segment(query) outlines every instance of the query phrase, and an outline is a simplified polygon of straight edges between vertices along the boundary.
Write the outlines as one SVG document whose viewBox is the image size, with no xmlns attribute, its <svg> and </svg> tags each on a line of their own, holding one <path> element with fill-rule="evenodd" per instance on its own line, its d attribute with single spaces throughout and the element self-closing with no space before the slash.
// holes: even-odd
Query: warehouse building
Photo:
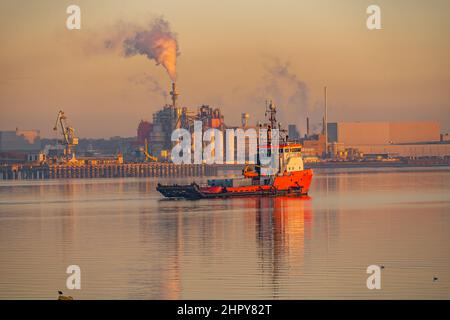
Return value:
<svg viewBox="0 0 450 320">
<path fill-rule="evenodd" d="M 328 123 L 327 127 L 328 131 L 328 142 L 334 142 L 341 143 L 348 146 L 397 144 L 406 143 L 431 142 L 440 141 L 441 130 L 439 122 L 427 121 L 416 121 L 412 122 L 346 122 Z"/>
<path fill-rule="evenodd" d="M 17 129 L 14 131 L 0 131 L 0 152 L 21 152 L 38 151 L 41 149 L 40 132 L 37 130 L 21 130 Z"/>
<path fill-rule="evenodd" d="M 415 121 L 413 122 L 346 122 L 328 123 L 327 127 L 329 147 L 335 151 L 339 151 L 339 149 L 354 148 L 365 154 L 384 154 L 395 157 L 444 157 L 450 155 L 450 144 L 442 142 L 441 128 L 439 122 L 429 121 Z"/>
</svg>

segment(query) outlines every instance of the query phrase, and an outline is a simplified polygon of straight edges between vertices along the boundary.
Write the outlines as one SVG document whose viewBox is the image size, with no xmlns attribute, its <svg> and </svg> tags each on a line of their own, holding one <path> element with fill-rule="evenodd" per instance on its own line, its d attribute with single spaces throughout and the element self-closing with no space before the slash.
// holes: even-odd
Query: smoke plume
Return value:
<svg viewBox="0 0 450 320">
<path fill-rule="evenodd" d="M 123 42 L 123 54 L 127 57 L 138 55 L 145 55 L 148 59 L 153 60 L 158 64 L 162 64 L 167 71 L 172 81 L 176 81 L 176 60 L 179 53 L 179 49 L 176 34 L 171 32 L 169 22 L 160 17 L 155 19 L 154 19 L 146 30 L 138 30 L 131 36 L 126 38 Z"/>
<path fill-rule="evenodd" d="M 141 85 L 145 87 L 151 92 L 156 94 L 162 97 L 166 100 L 168 95 L 166 90 L 163 89 L 158 80 L 151 75 L 147 73 L 142 73 L 144 74 L 140 74 L 129 77 L 130 78 L 128 80 L 132 83 L 136 85 Z"/>
<path fill-rule="evenodd" d="M 304 131 L 306 116 L 310 110 L 309 101 L 309 91 L 307 85 L 292 71 L 289 62 L 283 62 L 276 58 L 270 58 L 264 65 L 263 86 L 261 90 L 266 97 L 272 99 L 275 104 L 278 108 L 283 125 L 287 127 L 287 124 L 296 124 L 299 130 Z"/>
</svg>

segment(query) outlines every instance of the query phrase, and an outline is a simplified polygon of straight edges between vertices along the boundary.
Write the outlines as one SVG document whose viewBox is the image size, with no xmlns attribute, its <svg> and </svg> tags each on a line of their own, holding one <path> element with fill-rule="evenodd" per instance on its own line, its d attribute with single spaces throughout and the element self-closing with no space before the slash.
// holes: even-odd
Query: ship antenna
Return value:
<svg viewBox="0 0 450 320">
<path fill-rule="evenodd" d="M 266 117 L 269 113 L 269 121 L 271 125 L 272 128 L 276 128 L 277 127 L 276 112 L 276 108 L 273 104 L 272 100 L 270 100 L 267 106 L 267 101 L 266 104 Z"/>
</svg>

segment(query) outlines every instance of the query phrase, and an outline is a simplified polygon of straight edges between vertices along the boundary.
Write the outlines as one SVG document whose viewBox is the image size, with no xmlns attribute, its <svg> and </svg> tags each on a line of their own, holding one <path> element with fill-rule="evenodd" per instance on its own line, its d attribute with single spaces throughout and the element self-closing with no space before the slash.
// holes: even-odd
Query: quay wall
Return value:
<svg viewBox="0 0 450 320">
<path fill-rule="evenodd" d="M 213 176 L 217 175 L 219 167 L 214 165 L 196 164 L 183 164 L 179 165 L 171 163 L 130 163 L 126 164 L 112 164 L 90 165 L 77 166 L 63 165 L 8 165 L 0 166 L 0 180 L 33 180 L 56 179 L 79 179 L 102 178 L 142 177 L 192 177 Z"/>
</svg>

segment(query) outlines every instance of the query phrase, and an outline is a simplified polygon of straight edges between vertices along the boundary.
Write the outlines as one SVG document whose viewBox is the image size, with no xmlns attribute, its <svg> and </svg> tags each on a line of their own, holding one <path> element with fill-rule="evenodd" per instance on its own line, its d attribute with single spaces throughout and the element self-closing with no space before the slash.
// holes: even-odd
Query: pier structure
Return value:
<svg viewBox="0 0 450 320">
<path fill-rule="evenodd" d="M 218 174 L 218 170 L 223 169 L 221 166 L 201 164 L 185 164 L 161 163 L 127 163 L 125 164 L 103 164 L 76 166 L 66 165 L 36 165 L 22 164 L 6 165 L 0 166 L 0 180 L 33 180 L 56 179 L 81 179 L 104 178 L 143 177 L 192 177 L 215 176 Z"/>
</svg>

